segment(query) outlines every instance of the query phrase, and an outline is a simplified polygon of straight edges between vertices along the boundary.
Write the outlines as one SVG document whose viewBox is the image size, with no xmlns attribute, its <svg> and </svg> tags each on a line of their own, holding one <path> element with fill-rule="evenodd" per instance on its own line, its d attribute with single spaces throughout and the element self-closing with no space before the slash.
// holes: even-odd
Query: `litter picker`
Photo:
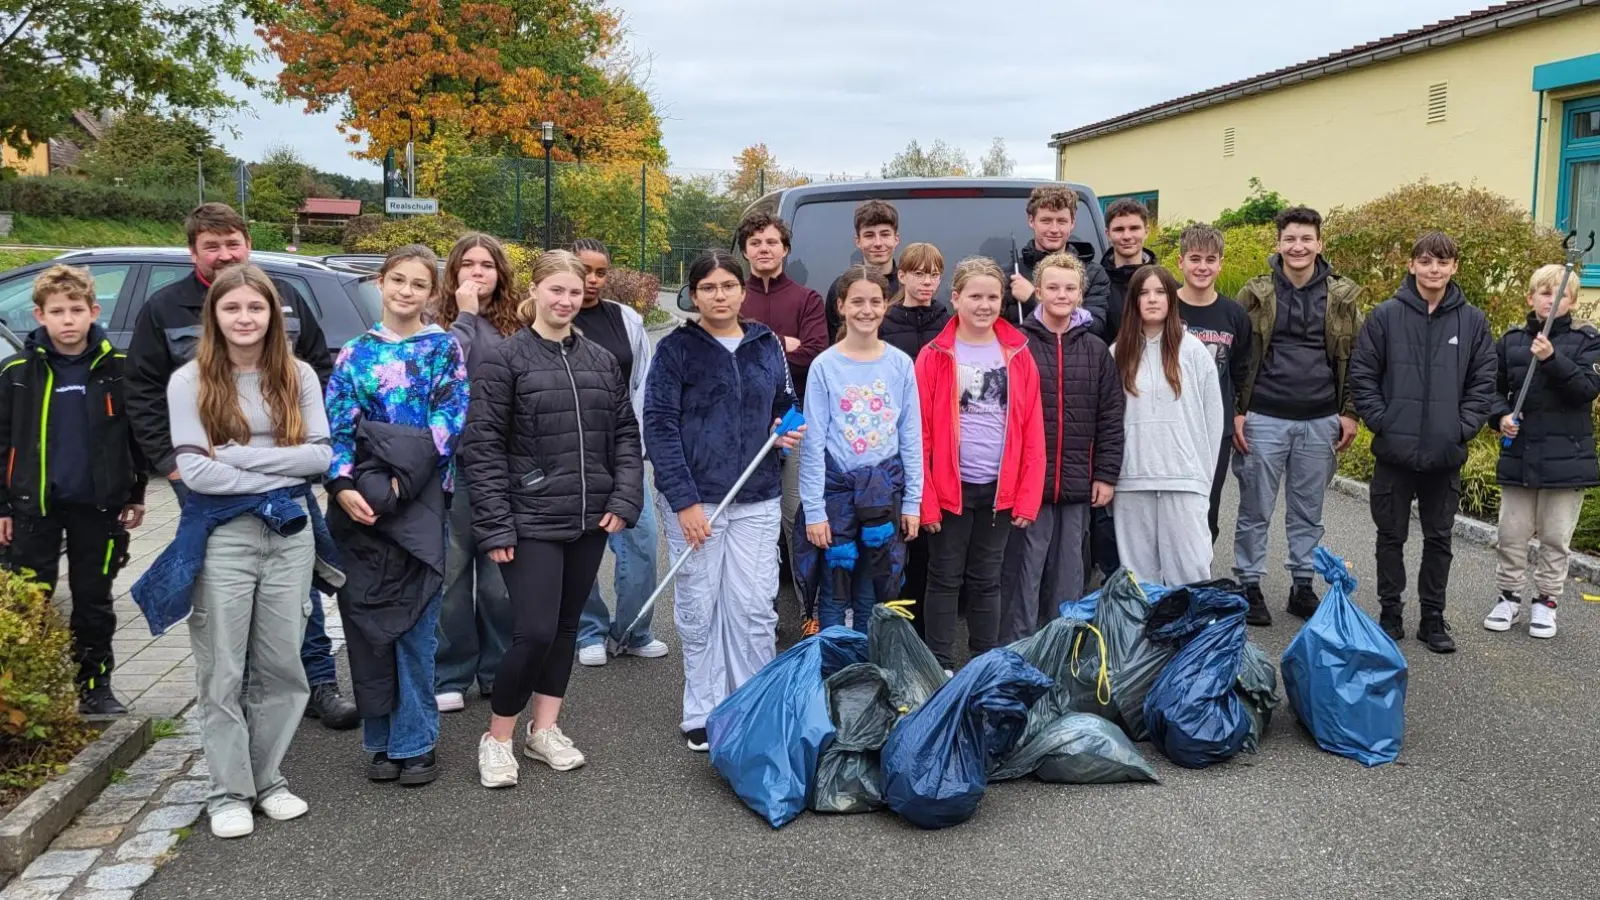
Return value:
<svg viewBox="0 0 1600 900">
<path fill-rule="evenodd" d="M 1020 275 L 1020 257 L 1014 233 L 1010 234 L 1011 252 L 1011 260 L 1013 268 L 1013 275 Z M 1017 304 L 1018 325 L 1021 326 L 1024 320 L 1023 303 L 1019 300 Z"/>
<path fill-rule="evenodd" d="M 804 416 L 798 408 L 792 407 L 781 420 L 767 440 L 712 512 L 708 520 L 708 525 L 714 525 L 780 438 L 804 425 Z M 689 547 L 679 555 L 645 603 L 625 633 L 630 633 L 648 616 L 664 590 L 696 548 Z"/>
<path fill-rule="evenodd" d="M 1562 278 L 1553 298 L 1551 308 L 1545 318 L 1541 336 L 1548 339 L 1561 302 L 1565 296 L 1576 265 L 1595 247 L 1595 232 L 1591 230 L 1588 235 L 1588 247 L 1580 248 L 1576 246 L 1577 230 L 1567 235 L 1563 242 L 1565 254 L 1565 266 Z M 1511 414 L 1512 423 L 1520 426 L 1520 415 L 1538 365 L 1538 360 L 1535 356 L 1531 361 Z M 1509 447 L 1514 439 L 1504 436 L 1502 443 L 1504 447 Z"/>
</svg>

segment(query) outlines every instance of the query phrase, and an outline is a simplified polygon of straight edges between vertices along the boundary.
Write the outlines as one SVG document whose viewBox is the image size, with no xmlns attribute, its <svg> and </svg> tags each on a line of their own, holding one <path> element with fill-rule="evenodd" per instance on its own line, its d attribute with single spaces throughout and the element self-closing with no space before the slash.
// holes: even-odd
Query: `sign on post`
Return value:
<svg viewBox="0 0 1600 900">
<path fill-rule="evenodd" d="M 437 199 L 428 198 L 401 197 L 388 197 L 385 201 L 385 209 L 388 214 L 437 214 L 439 210 Z"/>
</svg>

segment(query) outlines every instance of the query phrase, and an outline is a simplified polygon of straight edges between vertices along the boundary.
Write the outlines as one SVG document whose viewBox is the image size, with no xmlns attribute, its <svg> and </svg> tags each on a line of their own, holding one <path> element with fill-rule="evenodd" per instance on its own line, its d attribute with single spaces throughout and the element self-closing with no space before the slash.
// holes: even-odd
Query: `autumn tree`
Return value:
<svg viewBox="0 0 1600 900">
<path fill-rule="evenodd" d="M 269 23 L 275 19 L 278 4 L 264 0 L 192 0 L 156 3 L 145 0 L 0 0 L 0 140 L 21 151 L 62 133 L 76 110 L 142 109 L 157 108 L 200 115 L 241 108 L 243 104 L 220 88 L 225 77 L 252 87 L 257 83 L 248 68 L 256 55 L 234 38 L 241 17 Z"/>
<path fill-rule="evenodd" d="M 740 209 L 759 198 L 763 193 L 809 183 L 809 178 L 795 170 L 782 167 L 776 157 L 763 142 L 742 149 L 734 158 L 736 168 L 726 184 L 726 192 Z"/>
</svg>

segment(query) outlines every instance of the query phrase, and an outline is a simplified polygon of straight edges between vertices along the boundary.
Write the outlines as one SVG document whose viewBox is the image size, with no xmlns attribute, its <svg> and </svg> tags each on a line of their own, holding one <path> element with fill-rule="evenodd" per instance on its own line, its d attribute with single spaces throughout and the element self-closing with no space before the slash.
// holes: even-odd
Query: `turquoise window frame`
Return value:
<svg viewBox="0 0 1600 900">
<path fill-rule="evenodd" d="M 1555 221 L 1557 229 L 1563 232 L 1570 230 L 1570 199 L 1574 168 L 1577 163 L 1600 162 L 1600 136 L 1579 139 L 1574 137 L 1577 117 L 1600 111 L 1600 96 L 1565 102 L 1563 109 L 1560 134 L 1560 154 L 1558 166 L 1557 200 Z M 1589 265 L 1580 277 L 1583 287 L 1600 287 L 1600 265 Z M 1575 240 L 1586 241 L 1587 235 L 1581 235 Z"/>
<path fill-rule="evenodd" d="M 1103 214 L 1108 210 L 1111 204 L 1122 199 L 1132 199 L 1139 202 L 1152 211 L 1152 217 L 1159 219 L 1159 190 L 1137 192 L 1111 195 L 1097 197 Z"/>
</svg>

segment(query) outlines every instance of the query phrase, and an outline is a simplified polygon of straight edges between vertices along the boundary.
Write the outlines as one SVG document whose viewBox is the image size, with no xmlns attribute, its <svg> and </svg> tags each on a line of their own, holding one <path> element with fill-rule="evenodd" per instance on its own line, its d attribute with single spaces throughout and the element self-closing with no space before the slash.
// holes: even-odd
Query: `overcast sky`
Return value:
<svg viewBox="0 0 1600 900">
<path fill-rule="evenodd" d="M 766 0 L 619 0 L 634 48 L 652 58 L 647 86 L 657 104 L 672 165 L 684 169 L 729 168 L 741 147 L 764 141 L 783 165 L 811 173 L 872 174 L 909 141 L 942 139 L 978 157 L 994 136 L 1004 137 L 1021 175 L 1053 175 L 1049 135 L 1467 12 L 1488 0 L 1341 0 L 1337 3 L 1164 0 L 983 0 Z M 376 165 L 351 158 L 330 114 L 307 116 L 298 105 L 274 105 L 239 88 L 255 108 L 233 121 L 241 136 L 224 140 L 233 153 L 255 160 L 274 143 L 289 143 L 321 169 L 376 178 Z M 277 72 L 275 61 L 259 66 L 264 78 Z"/>
</svg>

